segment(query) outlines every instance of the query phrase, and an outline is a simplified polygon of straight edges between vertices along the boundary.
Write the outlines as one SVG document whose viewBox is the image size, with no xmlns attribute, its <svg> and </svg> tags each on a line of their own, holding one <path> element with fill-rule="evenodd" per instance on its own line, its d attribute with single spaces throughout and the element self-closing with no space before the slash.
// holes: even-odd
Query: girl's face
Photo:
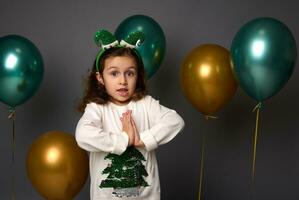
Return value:
<svg viewBox="0 0 299 200">
<path fill-rule="evenodd" d="M 104 69 L 102 74 L 98 73 L 96 75 L 98 81 L 105 86 L 107 92 L 110 98 L 109 100 L 118 105 L 123 105 L 127 104 L 130 100 L 135 91 L 137 79 L 137 64 L 134 58 L 127 56 L 118 56 L 114 57 L 109 57 L 105 60 L 104 65 Z"/>
</svg>

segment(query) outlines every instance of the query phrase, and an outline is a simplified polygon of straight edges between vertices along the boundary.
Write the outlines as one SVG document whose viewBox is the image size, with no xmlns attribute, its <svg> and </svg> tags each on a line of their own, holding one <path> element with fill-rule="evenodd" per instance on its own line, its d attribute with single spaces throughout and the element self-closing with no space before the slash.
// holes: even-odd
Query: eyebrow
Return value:
<svg viewBox="0 0 299 200">
<path fill-rule="evenodd" d="M 114 69 L 118 69 L 120 68 L 113 66 L 111 66 L 106 69 L 108 70 Z M 127 69 L 132 69 L 137 70 L 137 68 L 133 66 L 132 66 Z"/>
</svg>

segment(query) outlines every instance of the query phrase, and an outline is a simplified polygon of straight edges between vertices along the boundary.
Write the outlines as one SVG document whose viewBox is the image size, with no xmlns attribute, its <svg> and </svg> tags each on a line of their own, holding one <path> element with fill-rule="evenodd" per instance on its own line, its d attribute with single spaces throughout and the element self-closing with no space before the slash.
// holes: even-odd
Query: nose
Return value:
<svg viewBox="0 0 299 200">
<path fill-rule="evenodd" d="M 127 85 L 127 79 L 125 75 L 126 74 L 124 74 L 120 76 L 120 81 L 118 82 L 122 85 Z"/>
</svg>

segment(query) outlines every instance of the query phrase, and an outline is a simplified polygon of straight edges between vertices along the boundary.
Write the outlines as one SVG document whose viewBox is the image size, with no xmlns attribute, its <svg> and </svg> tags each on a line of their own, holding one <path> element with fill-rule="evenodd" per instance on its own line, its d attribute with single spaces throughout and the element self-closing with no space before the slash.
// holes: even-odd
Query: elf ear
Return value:
<svg viewBox="0 0 299 200">
<path fill-rule="evenodd" d="M 103 86 L 104 84 L 104 83 L 102 75 L 98 72 L 96 72 L 96 76 L 95 74 L 97 81 L 98 79 L 98 83 L 99 81 Z"/>
<path fill-rule="evenodd" d="M 108 31 L 104 29 L 100 30 L 99 30 L 95 33 L 94 40 L 97 45 L 98 46 L 102 48 L 107 49 L 111 47 L 115 46 L 119 44 L 116 38 L 113 34 Z"/>
<path fill-rule="evenodd" d="M 144 41 L 145 37 L 144 33 L 140 31 L 136 31 L 128 35 L 125 39 L 120 42 L 120 44 L 130 48 L 135 48 L 141 45 L 142 42 Z"/>
</svg>

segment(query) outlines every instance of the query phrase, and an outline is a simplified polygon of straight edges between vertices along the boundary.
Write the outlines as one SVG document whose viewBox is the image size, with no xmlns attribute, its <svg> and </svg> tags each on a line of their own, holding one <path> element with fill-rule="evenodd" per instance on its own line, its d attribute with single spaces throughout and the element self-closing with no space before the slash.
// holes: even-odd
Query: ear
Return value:
<svg viewBox="0 0 299 200">
<path fill-rule="evenodd" d="M 95 75 L 98 81 L 103 85 L 104 85 L 104 83 L 102 75 L 98 72 L 96 72 L 96 75 Z"/>
</svg>

